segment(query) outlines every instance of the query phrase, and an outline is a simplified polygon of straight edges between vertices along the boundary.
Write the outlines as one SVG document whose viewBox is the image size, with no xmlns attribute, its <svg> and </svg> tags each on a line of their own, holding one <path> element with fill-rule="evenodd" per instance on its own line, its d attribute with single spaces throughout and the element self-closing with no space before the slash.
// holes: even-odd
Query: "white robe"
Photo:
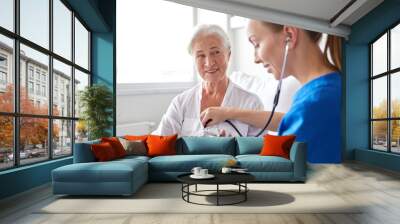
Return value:
<svg viewBox="0 0 400 224">
<path fill-rule="evenodd" d="M 218 131 L 225 130 L 227 136 L 238 136 L 239 134 L 228 123 L 224 122 L 210 127 L 204 128 L 200 119 L 200 108 L 202 93 L 202 82 L 191 88 L 176 96 L 172 101 L 167 111 L 163 116 L 158 128 L 152 133 L 156 135 L 169 135 L 178 134 L 179 137 L 184 136 L 193 136 L 218 135 Z M 259 110 L 264 110 L 263 105 L 258 96 L 243 89 L 231 81 L 229 80 L 228 86 L 223 100 L 221 106 L 226 107 L 232 107 L 244 109 Z M 234 120 L 232 122 L 237 128 L 243 136 L 254 136 L 261 130 L 238 121 Z"/>
</svg>

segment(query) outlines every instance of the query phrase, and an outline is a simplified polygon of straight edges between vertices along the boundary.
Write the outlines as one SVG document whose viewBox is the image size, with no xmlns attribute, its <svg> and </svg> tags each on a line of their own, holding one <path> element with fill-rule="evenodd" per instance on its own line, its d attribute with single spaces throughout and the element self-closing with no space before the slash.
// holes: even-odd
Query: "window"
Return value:
<svg viewBox="0 0 400 224">
<path fill-rule="evenodd" d="M 15 30 L 14 29 L 14 25 L 13 22 L 14 12 L 13 8 L 14 0 L 1 0 L 0 3 L 0 8 L 2 9 L 0 15 L 0 26 L 11 31 Z"/>
<path fill-rule="evenodd" d="M 47 49 L 49 48 L 49 13 L 45 13 L 49 11 L 49 0 L 34 0 L 36 1 L 28 0 L 20 0 L 20 24 L 21 36 L 22 36 Z"/>
<path fill-rule="evenodd" d="M 193 8 L 186 6 L 166 1 L 142 1 L 139 5 L 136 1 L 124 0 L 117 1 L 117 53 L 117 58 L 122 59 L 117 61 L 118 72 L 117 79 L 117 83 L 144 83 L 177 82 L 195 82 L 195 76 L 191 57 L 187 51 L 187 44 L 193 28 Z M 132 30 L 128 27 L 135 27 L 135 30 L 140 30 L 141 35 L 131 35 Z M 162 40 L 159 38 L 162 33 Z M 142 22 L 145 18 L 146 22 Z M 149 14 L 150 10 L 153 13 Z"/>
<path fill-rule="evenodd" d="M 40 70 L 37 69 L 36 72 L 36 80 L 39 81 L 40 81 Z"/>
<path fill-rule="evenodd" d="M 400 153 L 400 91 L 398 87 L 400 83 L 400 25 L 397 25 L 387 31 L 370 45 L 371 61 L 371 68 L 370 83 L 371 87 L 370 91 L 371 99 L 371 144 L 371 149 L 395 153 Z"/>
<path fill-rule="evenodd" d="M 87 30 L 80 21 L 76 18 L 75 19 L 75 41 L 76 39 L 75 46 L 75 58 L 76 64 L 77 64 L 86 69 L 90 68 L 89 67 L 89 33 Z"/>
<path fill-rule="evenodd" d="M 38 95 L 39 97 L 40 93 L 40 84 L 36 84 L 36 95 Z"/>
<path fill-rule="evenodd" d="M 229 15 L 208 10 L 200 9 L 178 4 L 172 2 L 155 0 L 149 1 L 144 1 L 139 4 L 135 1 L 123 0 L 117 0 L 117 59 L 117 65 L 118 69 L 117 80 L 117 84 L 137 84 L 138 88 L 142 89 L 144 84 L 149 86 L 174 89 L 185 88 L 193 85 L 198 79 L 194 66 L 192 57 L 188 52 L 188 45 L 194 26 L 198 24 L 210 23 L 219 25 L 227 32 Z M 142 35 L 131 35 L 132 30 L 131 27 L 141 31 Z M 135 64 L 133 73 L 132 66 L 134 61 L 141 61 Z M 149 11 L 159 16 L 156 17 L 152 16 Z M 160 33 L 162 33 L 162 41 L 160 38 Z M 146 23 L 142 23 L 145 18 Z"/>
<path fill-rule="evenodd" d="M 29 91 L 28 89 L 29 94 L 33 94 L 34 92 L 34 85 L 32 81 L 29 81 L 28 83 L 28 87 Z"/>
<path fill-rule="evenodd" d="M 4 55 L 0 55 L 0 67 L 6 68 L 7 66 L 7 57 Z"/>
<path fill-rule="evenodd" d="M 42 82 L 46 82 L 46 74 L 44 73 L 43 72 L 41 76 L 42 78 Z"/>
<path fill-rule="evenodd" d="M 29 66 L 29 72 L 28 70 L 29 75 L 29 79 L 33 80 L 34 79 L 34 75 L 33 68 L 32 66 Z"/>
<path fill-rule="evenodd" d="M 43 86 L 42 84 L 42 96 L 46 97 L 46 86 Z"/>
<path fill-rule="evenodd" d="M 90 67 L 90 32 L 85 25 L 77 16 L 66 1 L 58 0 L 0 0 L 0 26 L 5 29 L 0 29 L 0 83 L 6 83 L 7 88 L 0 87 L 0 170 L 8 169 L 70 155 L 73 151 L 73 145 L 77 129 L 82 139 L 86 139 L 86 126 L 75 127 L 79 120 L 79 114 L 74 113 L 74 102 L 77 96 L 72 87 L 74 83 L 88 86 L 91 74 Z M 19 66 L 17 75 L 14 71 L 16 65 L 14 51 L 19 59 Z M 19 88 L 14 88 L 14 76 L 18 76 Z M 14 2 L 19 3 L 18 12 L 14 14 Z M 59 83 L 60 79 L 65 83 L 60 94 Z M 19 51 L 15 51 L 15 44 L 17 42 Z M 51 79 L 53 83 L 53 89 L 49 88 Z M 63 101 L 63 105 L 57 105 L 57 101 Z M 14 89 L 19 90 L 19 94 L 14 94 Z M 19 131 L 14 134 L 14 125 Z M 14 31 L 14 22 L 19 21 L 15 26 L 17 26 Z M 74 81 L 75 73 L 79 74 Z M 14 111 L 15 104 L 18 110 Z M 75 61 L 72 55 L 76 55 Z M 14 95 L 20 97 L 14 99 Z"/>
<path fill-rule="evenodd" d="M 60 55 L 69 60 L 71 60 L 71 55 L 72 41 L 71 43 L 72 35 L 72 25 L 71 21 L 72 17 L 72 12 L 59 0 L 53 0 L 53 6 L 54 8 L 53 15 L 54 31 L 53 29 L 54 41 L 54 52 Z"/>
<path fill-rule="evenodd" d="M 7 83 L 7 74 L 5 72 L 1 71 L 0 72 L 0 84 L 2 85 L 6 85 Z"/>
<path fill-rule="evenodd" d="M 65 89 L 64 87 L 65 83 L 70 83 L 71 86 L 72 82 L 71 67 L 59 61 L 54 59 L 53 61 L 54 67 L 53 74 L 54 80 L 53 87 L 55 95 L 54 101 L 53 102 L 54 106 L 58 105 L 58 94 L 60 89 L 61 98 L 60 96 L 62 102 L 64 101 L 63 96 L 64 95 L 71 95 L 72 93 L 70 89 Z M 64 116 L 72 117 L 72 108 L 71 107 L 67 108 L 66 113 L 61 113 L 63 117 Z M 60 112 L 58 108 L 55 110 L 53 110 L 53 114 L 58 115 L 56 114 L 60 114 Z M 66 100 L 68 100 L 68 104 L 71 105 L 72 103 L 72 98 L 68 99 Z"/>
</svg>

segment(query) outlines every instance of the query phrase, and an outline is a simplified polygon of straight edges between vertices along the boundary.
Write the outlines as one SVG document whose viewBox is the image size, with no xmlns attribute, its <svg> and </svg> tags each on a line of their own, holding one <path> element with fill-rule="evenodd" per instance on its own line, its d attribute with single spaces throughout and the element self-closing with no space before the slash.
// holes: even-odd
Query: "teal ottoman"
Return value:
<svg viewBox="0 0 400 224">
<path fill-rule="evenodd" d="M 148 158 L 143 156 L 133 156 L 114 161 L 102 162 L 76 163 L 60 167 L 52 171 L 53 187 L 53 193 L 56 194 L 81 195 L 131 195 L 136 192 L 139 188 L 147 182 L 148 178 Z"/>
</svg>

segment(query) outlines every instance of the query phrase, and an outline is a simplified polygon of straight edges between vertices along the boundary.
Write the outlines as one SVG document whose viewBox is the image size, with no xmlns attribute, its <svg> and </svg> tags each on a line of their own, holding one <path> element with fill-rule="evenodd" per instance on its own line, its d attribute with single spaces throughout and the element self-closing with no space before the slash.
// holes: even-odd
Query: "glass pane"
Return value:
<svg viewBox="0 0 400 224">
<path fill-rule="evenodd" d="M 72 121 L 70 120 L 54 120 L 53 123 L 53 157 L 59 157 L 72 154 Z"/>
<path fill-rule="evenodd" d="M 14 31 L 13 24 L 14 11 L 13 2 L 15 1 L 11 0 L 1 0 L 0 3 L 0 7 L 1 11 L 0 16 L 0 26 L 7 29 L 11 31 Z"/>
<path fill-rule="evenodd" d="M 400 82 L 400 72 L 398 72 L 396 73 L 391 75 L 391 116 L 394 117 L 400 118 L 400 88 L 399 90 Z"/>
<path fill-rule="evenodd" d="M 391 69 L 394 69 L 400 67 L 400 24 L 391 30 Z"/>
<path fill-rule="evenodd" d="M 375 42 L 372 46 L 373 50 L 372 55 L 373 76 L 387 71 L 387 34 L 385 34 Z"/>
<path fill-rule="evenodd" d="M 21 84 L 20 91 L 20 107 L 21 113 L 30 114 L 34 114 L 47 115 L 48 113 L 49 98 L 48 89 L 48 63 L 49 59 L 48 56 L 37 51 L 22 44 L 21 45 L 20 74 L 20 80 Z"/>
<path fill-rule="evenodd" d="M 227 31 L 227 16 L 226 14 L 208 10 L 198 8 L 198 24 L 214 24 L 218 25 L 226 31 Z"/>
<path fill-rule="evenodd" d="M 373 149 L 384 151 L 387 151 L 387 121 L 373 121 L 372 124 L 372 133 L 373 145 Z"/>
<path fill-rule="evenodd" d="M 75 143 L 79 142 L 83 142 L 88 140 L 88 129 L 85 121 L 84 120 L 80 120 L 75 122 Z"/>
<path fill-rule="evenodd" d="M 71 67 L 59 61 L 54 59 L 53 62 L 53 115 L 67 117 L 72 117 L 72 78 L 71 71 L 72 73 Z"/>
<path fill-rule="evenodd" d="M 53 25 L 53 51 L 71 61 L 71 50 L 72 46 L 71 42 L 72 34 L 72 23 L 71 25 L 72 12 L 59 0 L 53 0 L 53 18 L 54 16 Z"/>
<path fill-rule="evenodd" d="M 190 82 L 194 81 L 193 60 L 188 51 L 189 38 L 193 30 L 193 8 L 166 1 L 141 1 L 140 4 L 136 1 L 117 1 L 117 54 L 118 59 L 117 64 L 118 70 L 117 83 L 143 83 L 166 82 Z M 132 27 L 140 31 L 141 35 L 132 35 Z M 154 60 L 147 60 L 156 56 L 163 60 L 157 60 L 157 66 L 155 66 Z M 132 72 L 132 63 L 136 61 L 135 66 L 134 72 Z M 156 17 L 147 12 L 153 12 Z M 162 39 L 159 35 L 162 34 Z"/>
<path fill-rule="evenodd" d="M 49 159 L 48 146 L 48 119 L 23 117 L 20 120 L 20 164 L 25 164 L 37 162 L 43 160 Z"/>
<path fill-rule="evenodd" d="M 81 112 L 80 101 L 80 96 L 81 92 L 85 89 L 85 87 L 89 85 L 89 75 L 80 71 L 80 70 L 75 69 L 75 117 L 80 117 Z"/>
<path fill-rule="evenodd" d="M 373 99 L 372 98 L 373 104 L 373 113 L 372 118 L 387 118 L 387 77 L 385 77 L 387 76 L 372 80 L 373 87 L 372 91 Z"/>
<path fill-rule="evenodd" d="M 20 31 L 22 36 L 35 43 L 45 48 L 48 48 L 49 42 L 49 0 L 34 0 L 36 1 L 28 0 L 20 0 Z"/>
<path fill-rule="evenodd" d="M 89 33 L 86 29 L 76 17 L 75 20 L 75 63 L 86 69 L 89 69 Z"/>
<path fill-rule="evenodd" d="M 398 120 L 393 120 L 395 121 L 391 121 L 391 151 L 393 152 L 400 153 L 400 121 Z"/>
<path fill-rule="evenodd" d="M 14 112 L 14 88 L 13 57 L 13 40 L 2 35 L 0 35 L 0 111 L 5 112 Z"/>
<path fill-rule="evenodd" d="M 0 166 L 0 170 L 3 169 L 7 168 L 12 167 L 14 163 L 13 144 L 13 118 L 9 116 L 0 116 Z"/>
</svg>

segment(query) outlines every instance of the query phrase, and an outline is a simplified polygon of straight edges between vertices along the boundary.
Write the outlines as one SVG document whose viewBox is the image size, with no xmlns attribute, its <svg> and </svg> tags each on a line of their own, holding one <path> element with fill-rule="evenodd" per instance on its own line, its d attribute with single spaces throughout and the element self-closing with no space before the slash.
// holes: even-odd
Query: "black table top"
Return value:
<svg viewBox="0 0 400 224">
<path fill-rule="evenodd" d="M 177 180 L 183 183 L 190 184 L 227 184 L 246 183 L 251 182 L 255 180 L 254 176 L 248 173 L 225 173 L 227 174 L 219 173 L 211 173 L 216 177 L 209 179 L 194 179 L 189 176 L 193 173 L 188 173 L 186 174 L 178 175 Z"/>
</svg>

